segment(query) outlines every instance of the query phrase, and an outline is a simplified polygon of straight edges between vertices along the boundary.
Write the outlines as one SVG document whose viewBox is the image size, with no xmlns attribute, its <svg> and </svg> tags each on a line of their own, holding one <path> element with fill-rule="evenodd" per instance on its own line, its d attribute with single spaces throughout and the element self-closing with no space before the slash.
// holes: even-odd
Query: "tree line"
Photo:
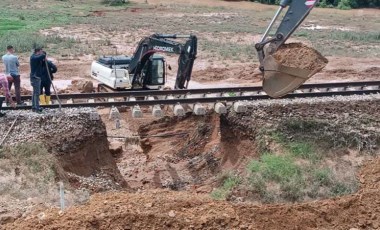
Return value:
<svg viewBox="0 0 380 230">
<path fill-rule="evenodd" d="M 320 0 L 319 4 L 318 5 L 319 7 L 332 8 L 346 9 L 359 8 L 376 8 L 380 7 L 380 0 Z M 251 0 L 249 1 L 254 1 L 266 4 L 279 4 L 280 0 Z"/>
</svg>

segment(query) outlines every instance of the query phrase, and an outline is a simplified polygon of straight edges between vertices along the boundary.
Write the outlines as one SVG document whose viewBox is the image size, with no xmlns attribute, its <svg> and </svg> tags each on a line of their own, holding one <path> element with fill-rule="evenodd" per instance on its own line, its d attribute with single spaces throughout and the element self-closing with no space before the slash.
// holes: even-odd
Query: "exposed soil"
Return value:
<svg viewBox="0 0 380 230">
<path fill-rule="evenodd" d="M 262 73 L 258 69 L 258 64 L 248 64 L 246 65 L 238 65 L 227 67 L 208 67 L 203 70 L 194 71 L 192 77 L 195 81 L 204 82 L 226 81 L 230 81 L 231 83 L 235 83 L 239 82 L 241 83 L 245 81 L 248 83 L 255 83 L 261 81 Z"/>
<path fill-rule="evenodd" d="M 334 142 L 334 137 L 341 138 L 342 142 L 353 141 L 353 149 L 358 146 L 357 140 L 363 141 L 360 149 L 374 150 L 374 157 L 378 152 L 379 135 L 377 131 L 380 123 L 377 118 L 379 100 L 359 97 L 340 101 L 328 101 L 321 103 L 309 99 L 304 102 L 282 101 L 252 102 L 252 110 L 246 114 L 231 113 L 225 117 L 210 115 L 204 117 L 188 116 L 183 118 L 167 117 L 157 120 L 150 117 L 138 120 L 132 124 L 121 122 L 130 135 L 137 131 L 141 139 L 140 144 L 127 142 L 122 153 L 117 156 L 118 166 L 128 185 L 141 192 L 134 193 L 112 192 L 92 196 L 90 202 L 84 205 L 70 207 L 60 214 L 58 209 L 38 208 L 31 214 L 5 226 L 5 229 L 46 229 L 95 228 L 99 229 L 122 228 L 126 229 L 143 228 L 191 228 L 196 229 L 223 228 L 258 229 L 268 228 L 273 229 L 325 228 L 346 229 L 351 227 L 375 229 L 379 227 L 380 197 L 377 191 L 380 185 L 379 159 L 358 161 L 354 158 L 346 157 L 344 151 L 336 154 L 344 160 L 339 164 L 363 168 L 359 175 L 360 189 L 356 194 L 326 200 L 297 204 L 257 205 L 239 202 L 250 199 L 237 191 L 234 195 L 243 196 L 238 199 L 234 198 L 235 203 L 213 201 L 208 194 L 217 185 L 220 173 L 230 170 L 244 171 L 248 160 L 257 157 L 257 135 L 264 130 L 278 129 L 288 133 L 289 137 L 296 138 L 298 134 L 284 125 L 288 119 L 308 120 L 313 119 L 323 125 L 311 130 L 305 138 L 317 138 L 322 136 Z M 103 119 L 108 119 L 108 127 L 112 134 L 114 123 L 103 115 Z M 150 190 L 154 188 L 165 188 L 173 190 L 187 190 L 178 192 L 163 190 Z M 123 114 L 123 118 L 128 120 L 129 114 Z M 117 131 L 124 134 L 123 128 Z M 91 142 L 93 148 L 98 145 Z"/>
<path fill-rule="evenodd" d="M 220 173 L 232 170 L 244 171 L 247 164 L 250 159 L 259 157 L 257 148 L 260 141 L 258 137 L 263 130 L 279 129 L 288 134 L 289 138 L 304 138 L 318 137 L 317 143 L 323 137 L 323 143 L 332 145 L 324 148 L 338 147 L 342 144 L 355 140 L 352 145 L 353 149 L 373 150 L 379 141 L 377 132 L 373 130 L 378 124 L 367 124 L 366 121 L 374 119 L 372 114 L 377 114 L 377 101 L 364 101 L 359 107 L 354 103 L 340 102 L 316 104 L 311 105 L 307 102 L 283 107 L 281 103 L 277 105 L 255 105 L 251 115 L 232 114 L 227 118 L 210 115 L 203 117 L 192 116 L 188 114 L 185 118 L 167 117 L 157 120 L 148 115 L 141 119 L 132 119 L 130 113 L 122 114 L 121 129 L 115 129 L 115 122 L 109 120 L 107 112 L 102 116 L 110 131 L 109 135 L 127 137 L 125 142 L 114 139 L 112 145 L 114 149 L 122 148 L 123 152 L 118 154 L 118 166 L 130 187 L 135 189 L 168 188 L 175 190 L 193 190 L 199 193 L 211 192 L 213 186 L 218 185 Z M 296 133 L 286 128 L 285 124 L 294 120 L 318 120 L 321 128 L 316 128 L 308 133 Z M 353 159 L 361 158 L 354 151 L 352 155 Z M 349 165 L 359 166 L 356 163 L 349 161 Z M 328 121 L 333 119 L 337 121 L 329 125 Z M 350 117 L 348 120 L 346 111 L 350 111 Z M 247 194 L 243 195 L 237 195 L 249 199 Z M 344 151 L 339 150 L 344 156 Z M 367 112 L 363 113 L 365 107 Z"/>
<path fill-rule="evenodd" d="M 380 67 L 370 67 L 363 70 L 364 71 L 360 71 L 353 69 L 349 68 L 345 69 L 340 69 L 326 70 L 324 71 L 326 74 L 334 76 L 335 78 L 344 79 L 348 79 L 354 77 L 359 80 L 378 80 L 380 75 Z"/>
<path fill-rule="evenodd" d="M 53 209 L 46 211 L 37 211 L 26 220 L 20 219 L 11 225 L 7 225 L 5 229 L 74 229 L 85 228 L 108 229 L 137 229 L 168 228 L 181 229 L 185 228 L 196 229 L 234 228 L 239 229 L 346 229 L 354 228 L 367 229 L 377 229 L 380 225 L 380 195 L 378 191 L 380 187 L 380 159 L 366 163 L 360 173 L 361 189 L 357 194 L 346 196 L 340 198 L 309 203 L 289 205 L 264 205 L 233 204 L 226 202 L 216 202 L 205 196 L 196 195 L 186 192 L 152 191 L 133 194 L 127 193 L 116 193 L 100 194 L 93 196 L 88 204 L 67 209 L 63 214 L 59 214 L 59 210 Z"/>
<path fill-rule="evenodd" d="M 93 109 L 65 109 L 61 112 L 54 110 L 48 110 L 42 115 L 31 113 L 27 111 L 13 111 L 7 113 L 7 117 L 0 120 L 1 126 L 0 131 L 3 141 L 3 147 L 8 147 L 39 143 L 47 149 L 49 157 L 44 158 L 45 162 L 40 163 L 41 159 L 32 159 L 24 165 L 16 164 L 18 162 L 11 156 L 7 158 L 0 155 L 0 161 L 3 166 L 7 161 L 11 162 L 5 167 L 15 167 L 8 170 L 1 168 L 0 172 L 2 176 L 0 183 L 4 186 L 14 187 L 20 190 L 2 194 L 0 202 L 0 225 L 22 215 L 27 210 L 39 203 L 44 203 L 49 206 L 54 204 L 49 202 L 56 201 L 56 184 L 47 179 L 50 178 L 64 182 L 67 192 L 76 194 L 76 189 L 90 193 L 114 189 L 126 189 L 127 185 L 122 177 L 110 152 L 109 152 L 105 126 L 100 120 L 95 120 L 90 117 L 92 113 L 97 114 Z M 28 186 L 33 175 L 24 175 L 27 171 L 22 167 L 31 167 L 31 171 L 42 177 L 32 179 L 41 181 L 30 188 Z M 53 161 L 52 166 L 43 166 L 48 161 Z M 24 193 L 28 195 L 23 199 L 16 199 Z M 7 191 L 7 187 L 2 187 L 1 192 Z M 11 124 L 15 123 L 10 131 Z M 72 197 L 68 194 L 68 199 Z"/>
<path fill-rule="evenodd" d="M 26 111 L 9 113 L 7 117 L 2 119 L 0 123 L 10 123 L 14 121 L 16 116 L 18 116 L 15 124 L 3 144 L 12 146 L 19 143 L 34 142 L 39 142 L 44 144 L 50 152 L 56 156 L 62 168 L 66 171 L 81 176 L 88 177 L 97 173 L 102 173 L 107 174 L 116 182 L 122 184 L 123 182 L 115 165 L 114 160 L 109 152 L 106 130 L 104 124 L 99 120 L 91 119 L 91 113 L 97 114 L 97 112 L 91 109 L 66 109 L 61 112 L 57 110 L 49 110 L 43 115 L 30 114 Z M 3 125 L 0 133 L 5 133 L 9 130 L 9 125 Z"/>
<path fill-rule="evenodd" d="M 314 71 L 323 69 L 327 64 L 328 60 L 324 57 L 316 50 L 301 43 L 288 43 L 290 44 L 285 44 L 280 47 L 272 56 L 280 63 L 286 66 Z"/>
<path fill-rule="evenodd" d="M 58 93 L 61 94 L 77 92 L 82 93 L 92 93 L 96 91 L 94 85 L 94 83 L 90 80 L 72 80 L 70 85 L 67 88 L 59 90 Z"/>
<path fill-rule="evenodd" d="M 248 138 L 232 133 L 230 127 L 215 114 L 210 114 L 204 117 L 194 116 L 188 113 L 184 118 L 172 117 L 167 117 L 157 120 L 148 116 L 142 120 L 131 119 L 129 112 L 123 117 L 120 130 L 114 129 L 114 121 L 109 121 L 105 114 L 103 117 L 111 136 L 127 136 L 125 142 L 119 142 L 115 139 L 111 140 L 112 148 L 116 149 L 122 146 L 123 153 L 118 155 L 117 162 L 122 174 L 130 187 L 134 189 L 169 188 L 176 190 L 193 190 L 199 193 L 208 193 L 212 191 L 212 186 L 218 183 L 221 172 L 245 167 L 247 159 L 255 154 L 253 142 Z M 127 121 L 137 122 L 141 125 L 133 125 Z"/>
</svg>

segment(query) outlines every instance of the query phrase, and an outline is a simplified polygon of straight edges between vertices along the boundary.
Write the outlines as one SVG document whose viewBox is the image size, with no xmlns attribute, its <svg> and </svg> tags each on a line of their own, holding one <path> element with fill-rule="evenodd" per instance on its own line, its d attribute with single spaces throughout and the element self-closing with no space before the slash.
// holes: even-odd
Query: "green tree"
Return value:
<svg viewBox="0 0 380 230">
<path fill-rule="evenodd" d="M 370 7 L 372 8 L 376 8 L 380 7 L 380 0 L 320 0 L 319 5 L 321 7 L 335 7 L 341 9 L 362 8 Z M 249 1 L 253 1 L 265 4 L 279 4 L 280 0 L 251 0 Z"/>
</svg>

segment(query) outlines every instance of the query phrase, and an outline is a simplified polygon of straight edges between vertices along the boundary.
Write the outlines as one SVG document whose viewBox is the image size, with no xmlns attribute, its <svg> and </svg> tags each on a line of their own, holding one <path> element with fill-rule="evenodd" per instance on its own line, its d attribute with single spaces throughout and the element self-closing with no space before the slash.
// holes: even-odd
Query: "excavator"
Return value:
<svg viewBox="0 0 380 230">
<path fill-rule="evenodd" d="M 197 37 L 193 35 L 159 34 L 154 34 L 141 40 L 132 57 L 124 56 L 104 56 L 93 62 L 91 68 L 91 76 L 103 83 L 100 85 L 115 90 L 156 90 L 164 87 L 166 80 L 166 72 L 167 66 L 164 57 L 156 53 L 170 53 L 179 54 L 177 75 L 174 88 L 177 89 L 183 89 L 187 87 L 190 80 L 194 62 L 197 54 Z M 187 39 L 184 43 L 180 43 L 175 39 Z"/>
<path fill-rule="evenodd" d="M 165 85 L 166 79 L 166 66 L 165 59 L 160 55 L 155 54 L 161 52 L 179 54 L 178 69 L 174 89 L 186 89 L 190 80 L 193 66 L 197 53 L 197 37 L 194 35 L 176 35 L 154 34 L 142 39 L 132 57 L 124 56 L 104 56 L 93 62 L 91 69 L 91 76 L 101 82 L 106 86 L 112 89 L 123 90 L 130 89 L 155 90 L 160 89 Z M 263 74 L 263 90 L 270 96 L 274 98 L 280 97 L 289 93 L 295 90 L 318 71 L 313 71 L 281 65 L 273 56 L 273 55 L 286 41 L 301 24 L 318 2 L 318 0 L 281 0 L 279 8 L 270 23 L 260 41 L 254 45 L 257 52 L 260 64 L 260 70 Z M 269 37 L 269 33 L 284 9 L 289 7 L 278 27 L 274 36 Z M 189 39 L 183 44 L 174 40 L 176 39 Z"/>
</svg>

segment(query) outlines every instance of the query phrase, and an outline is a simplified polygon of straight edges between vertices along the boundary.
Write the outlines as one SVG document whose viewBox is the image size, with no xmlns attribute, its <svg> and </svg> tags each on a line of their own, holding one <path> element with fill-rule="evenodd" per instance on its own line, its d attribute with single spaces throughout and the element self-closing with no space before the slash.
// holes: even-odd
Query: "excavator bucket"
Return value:
<svg viewBox="0 0 380 230">
<path fill-rule="evenodd" d="M 267 54 L 261 63 L 263 68 L 263 89 L 270 97 L 277 98 L 283 96 L 293 91 L 314 75 L 322 70 L 327 64 L 328 60 L 316 50 L 300 43 L 290 43 L 288 44 L 284 44 L 273 54 Z"/>
<path fill-rule="evenodd" d="M 276 52 L 284 46 L 287 40 L 300 25 L 308 15 L 312 9 L 319 1 L 317 0 L 281 0 L 280 5 L 275 15 L 266 30 L 260 42 L 254 45 L 257 51 L 260 63 L 260 70 L 263 71 L 264 76 L 263 83 L 263 90 L 270 96 L 274 98 L 280 97 L 295 90 L 308 79 L 323 68 L 327 62 L 317 51 L 304 49 L 304 47 L 296 44 L 286 48 L 296 49 L 284 58 L 284 55 L 276 55 Z M 268 38 L 270 30 L 282 12 L 288 5 L 289 7 L 276 31 L 275 35 Z M 308 59 L 309 55 L 314 55 L 315 59 Z M 310 61 L 308 65 L 303 65 L 305 61 Z M 295 62 L 299 61 L 301 65 L 298 66 Z M 282 57 L 279 62 L 278 56 Z"/>
<path fill-rule="evenodd" d="M 270 97 L 277 98 L 285 95 L 295 90 L 301 85 L 308 79 L 320 70 L 310 70 L 291 67 L 280 64 L 272 55 L 269 55 L 264 58 L 263 64 L 264 70 L 263 89 Z"/>
</svg>

